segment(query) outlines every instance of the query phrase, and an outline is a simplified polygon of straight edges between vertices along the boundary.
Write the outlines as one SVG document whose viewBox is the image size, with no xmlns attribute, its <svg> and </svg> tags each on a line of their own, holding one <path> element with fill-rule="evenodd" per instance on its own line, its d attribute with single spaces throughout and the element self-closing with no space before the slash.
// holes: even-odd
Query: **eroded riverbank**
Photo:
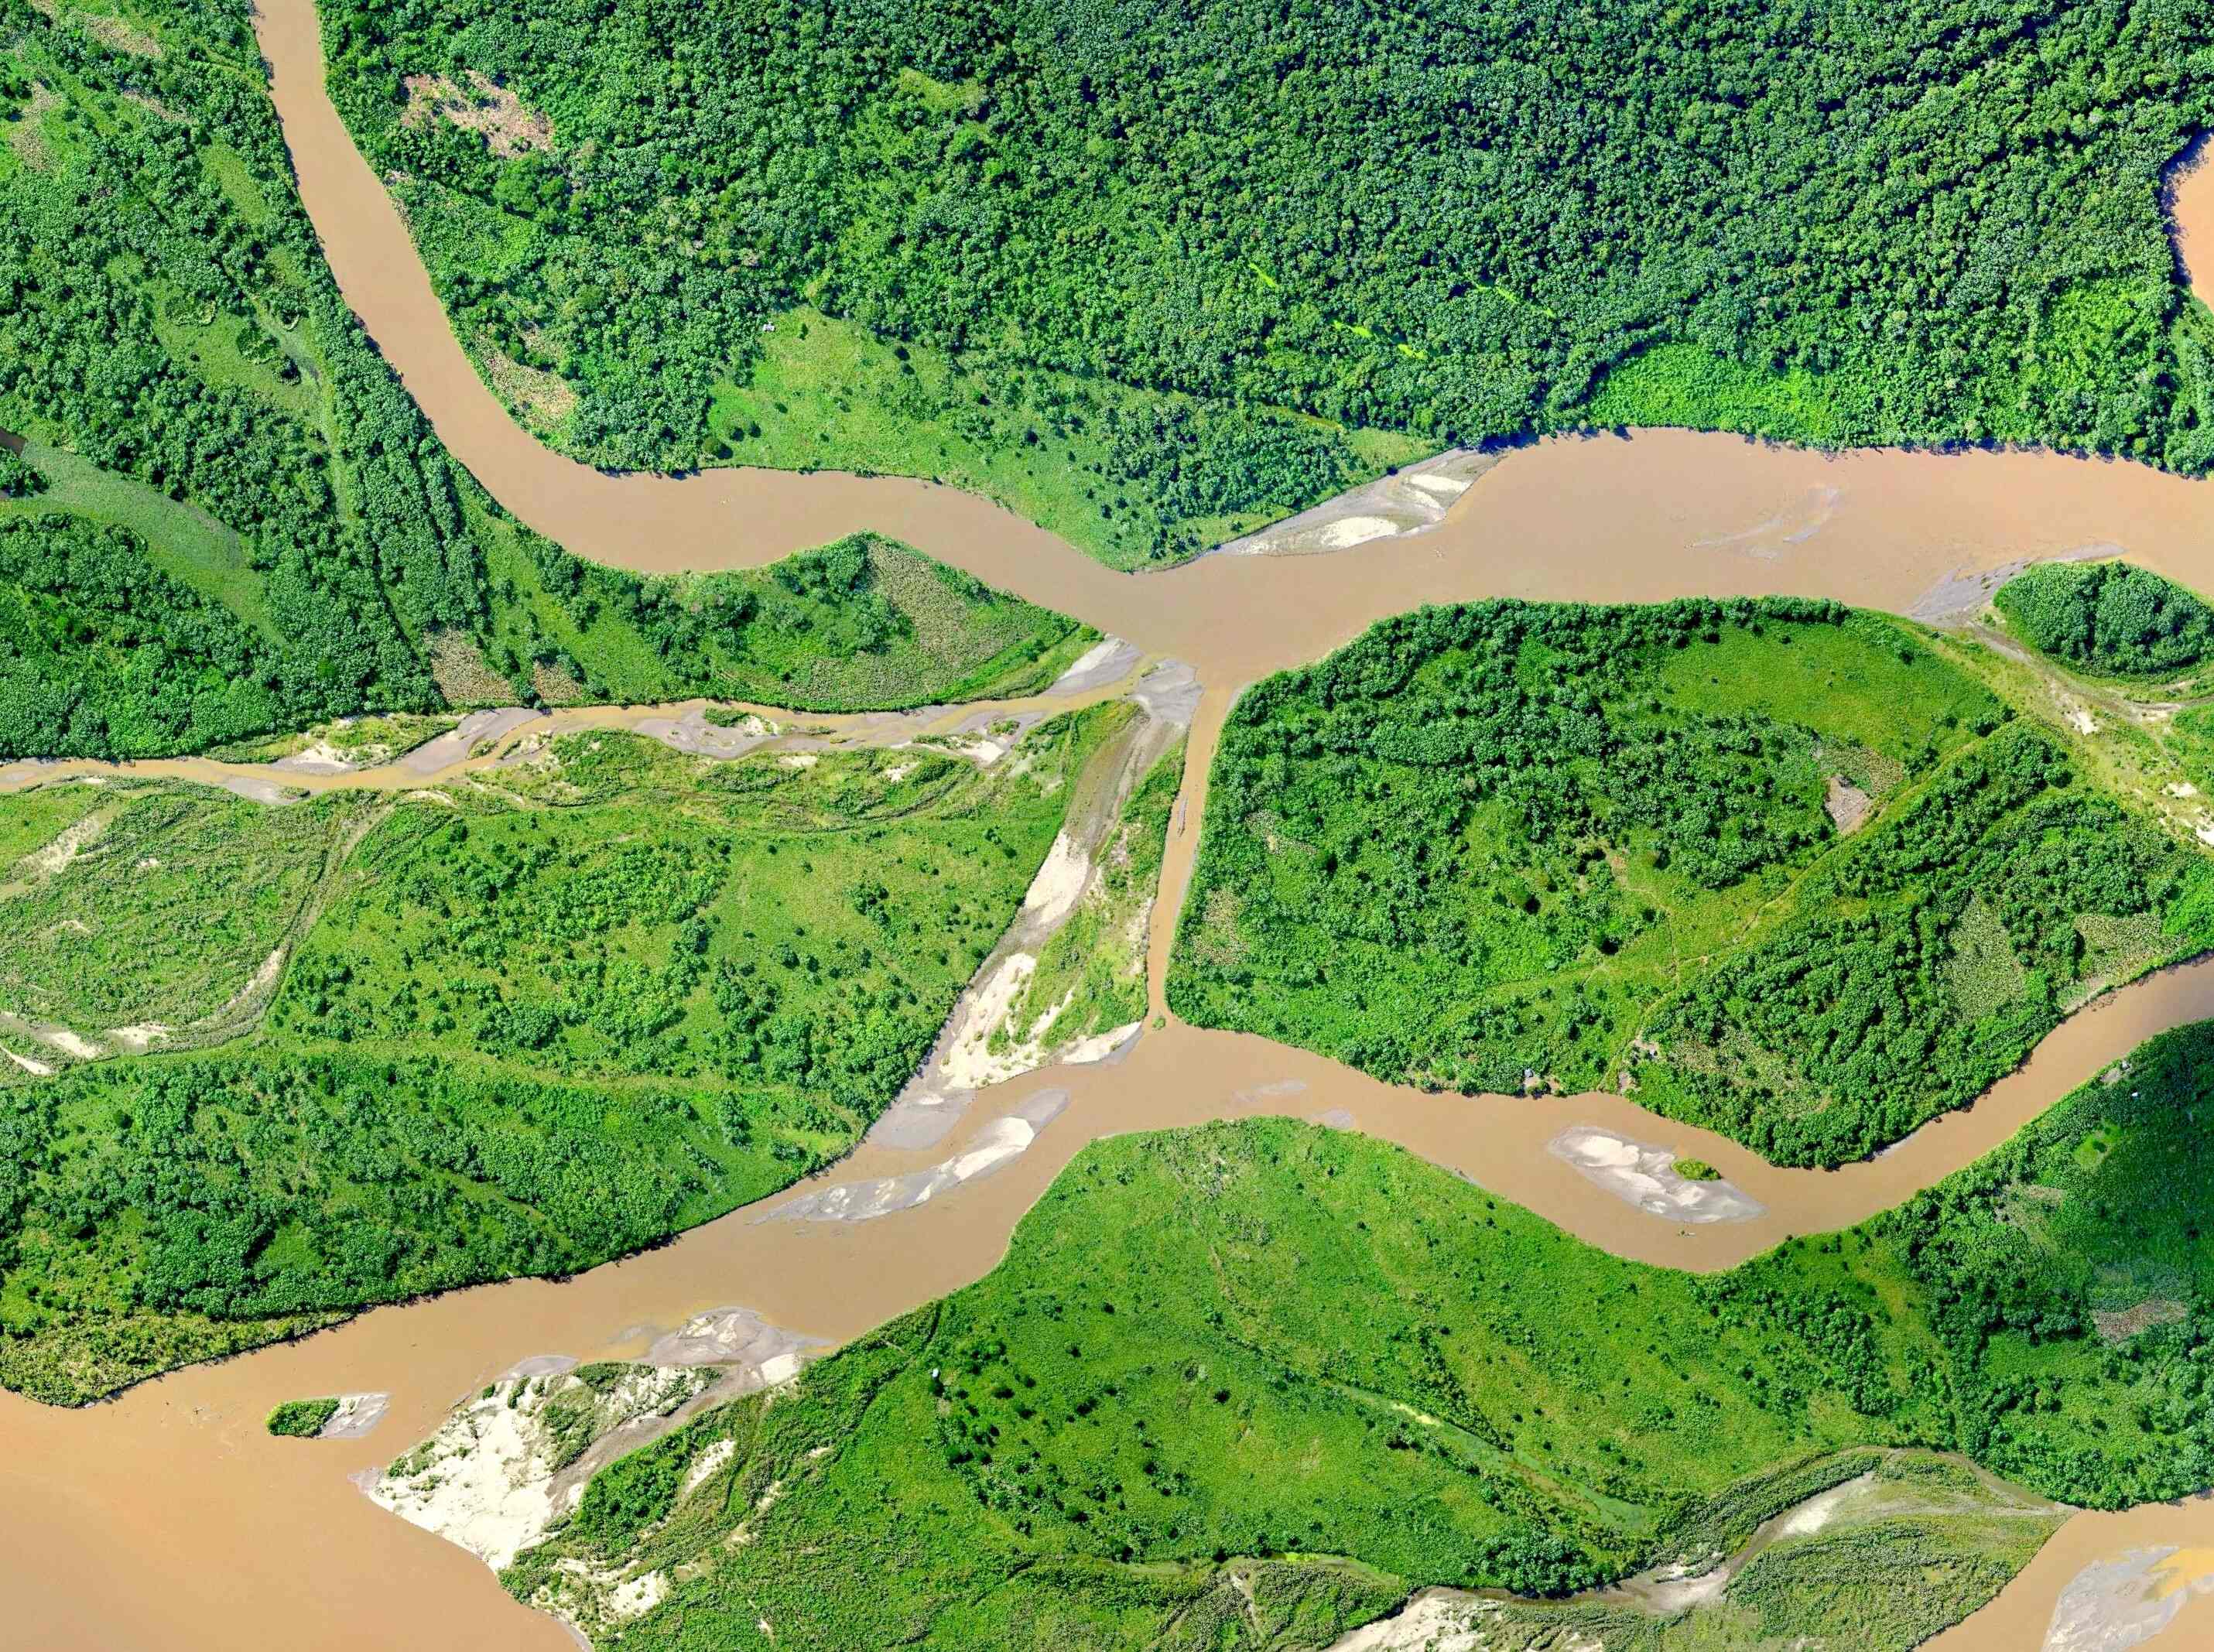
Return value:
<svg viewBox="0 0 2214 1652">
<path fill-rule="evenodd" d="M 566 1648 L 562 1630 L 505 1598 L 473 1557 L 376 1509 L 346 1478 L 432 1431 L 451 1401 L 529 1354 L 637 1355 L 654 1326 L 740 1301 L 786 1330 L 838 1341 L 982 1274 L 1055 1171 L 1096 1135 L 1247 1112 L 1342 1113 L 1621 1254 L 1698 1269 L 1726 1266 L 1783 1237 L 1856 1221 L 1954 1169 L 2156 1031 L 2214 1014 L 2214 964 L 2157 976 L 2069 1023 L 1976 1108 L 1933 1125 L 1881 1159 L 1835 1173 L 1775 1171 L 1734 1144 L 1653 1118 L 1618 1097 L 1476 1101 L 1389 1089 L 1301 1051 L 1174 1025 L 1144 1035 L 1121 1065 L 1043 1072 L 984 1092 L 944 1145 L 920 1150 L 874 1144 L 766 1208 L 848 1183 L 921 1172 L 969 1147 L 1049 1086 L 1069 1092 L 1069 1105 L 990 1178 L 872 1222 L 762 1221 L 743 1210 L 648 1254 L 562 1283 L 521 1282 L 377 1312 L 309 1341 L 173 1375 L 85 1413 L 52 1412 L 0 1395 L 8 1452 L 0 1549 L 13 1634 L 29 1646 Z M 1214 558 L 1143 580 L 1114 574 L 988 502 L 919 482 L 743 470 L 683 479 L 609 476 L 549 454 L 510 421 L 456 345 L 396 212 L 325 99 L 310 0 L 269 0 L 259 24 L 304 194 L 343 289 L 450 448 L 511 511 L 586 555 L 644 570 L 752 566 L 865 527 L 1196 668 L 1208 690 L 1198 710 L 1151 940 L 1155 1008 L 1174 909 L 1190 872 L 1215 734 L 1238 685 L 1324 653 L 1374 619 L 1423 603 L 1494 595 L 1612 601 L 1797 592 L 1903 611 L 1950 573 L 2107 547 L 2201 589 L 2214 588 L 2214 490 L 2131 466 L 2030 454 L 1819 456 L 1680 432 L 1550 442 L 1512 455 L 1470 486 L 1436 528 L 1340 554 L 1294 559 Z M 2214 1545 L 2214 1502 L 2074 1520 L 1994 1605 L 1936 1643 L 1954 1651 L 2034 1646 L 2059 1593 L 2086 1562 L 2144 1544 Z M 1750 1221 L 1678 1227 L 1593 1188 L 1544 1144 L 1579 1123 L 1707 1159 L 1766 1210 Z M 301 1447 L 263 1435 L 261 1415 L 285 1398 L 390 1389 L 394 1411 L 374 1441 Z M 2214 175 L 2186 180 L 2195 222 L 2214 221 Z M 2176 1622 L 2204 1628 L 2203 1605 Z"/>
</svg>

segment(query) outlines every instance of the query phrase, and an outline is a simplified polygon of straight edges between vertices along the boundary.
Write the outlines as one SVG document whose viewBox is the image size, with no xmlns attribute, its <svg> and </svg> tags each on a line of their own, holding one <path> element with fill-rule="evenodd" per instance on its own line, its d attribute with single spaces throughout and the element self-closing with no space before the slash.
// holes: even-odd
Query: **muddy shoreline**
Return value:
<svg viewBox="0 0 2214 1652">
<path fill-rule="evenodd" d="M 451 1404 L 537 1349 L 585 1358 L 639 1356 L 661 1326 L 739 1300 L 791 1332 L 835 1343 L 979 1276 L 998 1261 L 1014 1223 L 1080 1146 L 1100 1135 L 1257 1112 L 1328 1113 L 1433 1158 L 1618 1254 L 1697 1270 L 1727 1267 L 1783 1238 L 1857 1221 L 1960 1166 L 2156 1031 L 2214 1015 L 2214 962 L 2145 979 L 2064 1024 L 2011 1079 L 1881 1158 L 1833 1172 L 1777 1171 L 1736 1145 L 1648 1116 L 1619 1096 L 1468 1099 L 1390 1089 L 1305 1052 L 1169 1022 L 1114 1065 L 1054 1069 L 985 1091 L 938 1147 L 869 1143 L 829 1172 L 645 1254 L 564 1282 L 521 1281 L 374 1311 L 327 1333 L 149 1383 L 89 1411 L 58 1412 L 0 1394 L 0 1581 L 21 1644 L 52 1648 L 294 1646 L 565 1649 L 562 1628 L 508 1600 L 471 1555 L 376 1509 L 346 1478 L 385 1460 L 375 1444 L 272 1442 L 260 1421 L 275 1402 L 305 1393 L 391 1392 L 382 1444 L 427 1437 Z M 609 475 L 547 452 L 511 421 L 456 345 L 394 208 L 325 97 L 312 0 L 266 0 L 257 23 L 304 198 L 346 296 L 455 455 L 518 517 L 587 556 L 644 572 L 749 566 L 866 528 L 1160 655 L 1190 661 L 1208 688 L 1197 707 L 1148 950 L 1155 1012 L 1175 914 L 1189 878 L 1215 738 L 1238 688 L 1264 673 L 1317 658 L 1378 618 L 1426 603 L 1491 596 L 1638 602 L 1684 595 L 1819 594 L 1901 613 L 1945 579 L 2099 546 L 2203 589 L 2214 589 L 2214 488 L 2122 463 L 2027 453 L 1818 455 L 1685 432 L 1552 440 L 1514 451 L 1469 483 L 1434 524 L 1332 556 L 1212 557 L 1143 579 L 1113 573 L 988 502 L 919 481 L 730 470 L 684 478 Z M 2084 1565 L 2142 1545 L 2214 1545 L 2214 1499 L 2075 1518 L 1993 1605 L 1931 1644 L 1955 1652 L 2035 1646 L 2063 1588 Z M 1678 1226 L 1595 1188 L 1545 1144 L 1576 1124 L 1706 1159 L 1765 1212 L 1746 1221 Z M 837 1185 L 913 1175 L 976 1147 L 1048 1083 L 1069 1092 L 1066 1110 L 989 1177 L 865 1223 L 757 1220 Z M 2214 168 L 2180 179 L 2174 210 L 2184 248 L 2214 246 Z M 2214 1612 L 2193 1603 L 2176 1620 L 2204 1633 Z M 365 783 L 289 771 L 283 786 Z"/>
</svg>

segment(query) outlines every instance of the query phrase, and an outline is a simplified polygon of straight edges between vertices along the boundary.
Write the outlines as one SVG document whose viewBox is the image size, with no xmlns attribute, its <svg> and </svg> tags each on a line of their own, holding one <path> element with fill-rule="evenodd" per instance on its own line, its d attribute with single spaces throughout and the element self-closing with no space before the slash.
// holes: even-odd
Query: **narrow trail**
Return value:
<svg viewBox="0 0 2214 1652">
<path fill-rule="evenodd" d="M 1881 1158 L 1832 1172 L 1776 1170 L 1734 1143 L 1654 1117 L 1615 1095 L 1507 1100 L 1432 1096 L 1383 1086 L 1305 1051 L 1168 1022 L 1116 1063 L 1037 1074 L 982 1093 L 945 1143 L 926 1151 L 865 1145 L 830 1172 L 645 1254 L 564 1282 L 519 1281 L 376 1311 L 307 1341 L 174 1374 L 85 1412 L 58 1412 L 0 1394 L 0 1582 L 20 1644 L 60 1648 L 543 1649 L 570 1645 L 561 1628 L 509 1600 L 474 1557 L 375 1508 L 346 1478 L 427 1434 L 452 1400 L 530 1353 L 627 1355 L 705 1308 L 743 1302 L 784 1327 L 839 1341 L 979 1276 L 1000 1261 L 1014 1224 L 1080 1147 L 1101 1135 L 1251 1114 L 1337 1111 L 1622 1256 L 1703 1270 L 1729 1266 L 1778 1240 L 1868 1216 L 1970 1160 L 2151 1033 L 2214 1014 L 2214 960 L 2144 980 L 2070 1020 L 1974 1107 L 1939 1120 Z M 1378 618 L 1426 603 L 1496 596 L 1612 601 L 1793 593 L 1905 612 L 1932 586 L 2023 558 L 2111 549 L 2202 589 L 2214 589 L 2214 488 L 2124 464 L 2028 453 L 1817 455 L 1684 432 L 1548 441 L 1507 456 L 1427 532 L 1307 559 L 1215 557 L 1141 578 L 1113 573 L 1000 507 L 950 489 L 896 479 L 731 470 L 682 478 L 609 475 L 548 451 L 511 419 L 460 350 L 394 203 L 352 144 L 327 95 L 313 0 L 264 0 L 256 22 L 303 197 L 345 295 L 450 449 L 509 511 L 581 554 L 643 572 L 755 566 L 861 528 L 888 534 L 984 579 L 1196 667 L 1203 687 L 1149 941 L 1150 990 L 1159 1014 L 1169 943 L 1200 834 L 1210 757 L 1237 690 L 1261 675 L 1319 657 Z M 1951 1652 L 2021 1652 L 2040 1637 L 2056 1594 L 2084 1563 L 2138 1543 L 2214 1547 L 2214 1501 L 2076 1518 L 1997 1602 L 1934 1643 Z M 1708 1159 L 1769 1209 L 1758 1221 L 1680 1228 L 1596 1190 L 1544 1145 L 1573 1123 Z M 1025 1154 L 953 1196 L 867 1224 L 760 1220 L 827 1184 L 908 1173 L 961 1148 L 1049 1084 L 1071 1101 Z M 394 1392 L 393 1411 L 371 1441 L 308 1447 L 267 1438 L 260 1418 L 282 1398 L 373 1390 Z M 2189 246 L 2214 244 L 2214 168 L 2180 180 L 2174 210 Z M 383 785 L 385 777 L 284 775 L 285 785 Z M 563 713 L 581 725 L 618 725 L 627 712 Z M 2206 1633 L 2214 1612 L 2200 1606 L 2179 1620 Z"/>
</svg>

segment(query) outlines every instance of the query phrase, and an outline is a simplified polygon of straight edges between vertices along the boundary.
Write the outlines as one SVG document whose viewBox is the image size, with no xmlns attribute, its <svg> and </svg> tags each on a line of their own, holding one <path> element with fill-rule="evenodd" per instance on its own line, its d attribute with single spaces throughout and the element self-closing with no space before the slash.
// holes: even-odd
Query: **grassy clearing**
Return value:
<svg viewBox="0 0 2214 1652">
<path fill-rule="evenodd" d="M 745 382 L 718 384 L 707 420 L 711 459 L 787 468 L 854 469 L 942 479 L 1006 505 L 1114 567 L 1134 567 L 1220 543 L 1428 454 L 1434 445 L 1391 431 L 1351 431 L 1267 409 L 1246 411 L 1248 453 L 1231 454 L 1228 432 L 1190 401 L 1054 373 L 1008 373 L 927 346 L 885 341 L 853 323 L 804 309 L 777 316 Z M 1178 487 L 1169 466 L 1153 464 L 1146 434 L 1158 425 L 1184 432 L 1196 478 Z M 1257 474 L 1233 481 L 1233 456 L 1245 460 Z M 1290 456 L 1313 447 L 1304 473 Z"/>
<path fill-rule="evenodd" d="M 2080 775 L 2066 735 L 2041 731 L 1894 621 L 1818 604 L 1687 603 L 1639 610 L 1500 603 L 1430 611 L 1386 622 L 1330 660 L 1261 685 L 1233 713 L 1218 756 L 1208 818 L 1169 983 L 1179 1013 L 1314 1047 L 1385 1078 L 1474 1092 L 1636 1086 L 1647 1105 L 1728 1132 L 1786 1163 L 1834 1163 L 1870 1151 L 1982 1092 L 2085 994 L 2213 939 L 2198 896 L 2210 872 L 2195 853 Z M 1834 781 L 1867 793 L 1874 811 L 1846 837 L 1826 811 Z"/>
<path fill-rule="evenodd" d="M 1710 1616 L 1660 1615 L 1623 1644 L 1664 1651 L 1822 1632 L 1849 1644 L 1903 1648 L 1982 1603 L 2032 1551 L 2052 1520 L 1944 1461 L 1877 1454 L 1896 1446 L 1958 1451 L 2041 1496 L 2107 1508 L 2186 1492 L 2214 1473 L 2214 1440 L 2200 1393 L 2214 1240 L 2201 1237 L 2214 1145 L 2214 1025 L 2159 1037 L 2135 1054 L 2127 1085 L 2088 1084 L 2004 1147 L 1896 1210 L 1843 1233 L 1805 1238 L 1712 1280 L 1619 1261 L 1398 1148 L 1284 1120 L 1255 1121 L 1094 1142 L 1055 1180 L 991 1276 L 810 1366 L 791 1392 L 726 1404 L 621 1464 L 621 1519 L 574 1520 L 505 1575 L 511 1591 L 601 1627 L 602 1591 L 658 1572 L 668 1597 L 620 1632 L 626 1649 L 909 1644 L 1315 1648 L 1427 1583 L 1559 1593 L 1673 1558 L 1736 1551 L 1762 1522 L 1813 1494 L 1873 1471 L 1879 1499 L 1813 1539 L 1776 1542 L 1744 1569 Z M 2097 1317 L 2152 1296 L 2175 1305 L 2116 1341 Z M 1527 1633 L 1615 1619 L 1544 1607 L 1508 1614 Z"/>
<path fill-rule="evenodd" d="M 444 801 L 399 801 L 380 814 L 294 954 L 260 1038 L 207 1055 L 100 1062 L 0 1095 L 7 1166 L 0 1183 L 0 1382 L 50 1402 L 81 1402 L 177 1363 L 262 1342 L 376 1302 L 518 1273 L 565 1273 L 633 1250 L 775 1190 L 846 1151 L 911 1074 L 963 986 L 1006 927 L 1056 833 L 1074 778 L 1096 747 L 1105 708 L 1050 720 L 990 769 L 932 752 L 829 752 L 802 768 L 768 755 L 715 765 L 625 734 L 568 736 Z M 310 805 L 248 817 L 266 834 L 306 830 Z M 202 866 L 180 887 L 234 898 L 240 879 Z M 221 859 L 213 814 L 187 835 Z M 138 885 L 124 884 L 106 898 L 128 914 Z M 165 790 L 144 807 L 183 807 Z"/>
<path fill-rule="evenodd" d="M 358 798 L 339 797 L 275 809 L 205 787 L 123 781 L 97 786 L 61 783 L 0 801 L 10 829 L 0 840 L 0 854 L 19 848 L 0 869 L 0 922 L 11 938 L 0 957 L 0 1007 L 71 1032 L 105 1051 L 131 1047 L 111 1037 L 111 1030 L 159 1026 L 162 1042 L 201 1043 L 236 1031 L 227 1008 L 251 989 L 258 971 L 308 917 L 327 870 L 372 807 Z M 62 1055 L 28 1045 L 51 1064 Z"/>
<path fill-rule="evenodd" d="M 142 544 L 150 564 L 180 584 L 221 605 L 244 624 L 266 633 L 270 625 L 263 583 L 239 536 L 204 511 L 174 499 L 131 478 L 112 474 L 63 449 L 30 443 L 21 456 L 46 480 L 46 486 L 32 499 L 0 500 L 0 520 L 61 512 L 126 530 Z"/>
</svg>

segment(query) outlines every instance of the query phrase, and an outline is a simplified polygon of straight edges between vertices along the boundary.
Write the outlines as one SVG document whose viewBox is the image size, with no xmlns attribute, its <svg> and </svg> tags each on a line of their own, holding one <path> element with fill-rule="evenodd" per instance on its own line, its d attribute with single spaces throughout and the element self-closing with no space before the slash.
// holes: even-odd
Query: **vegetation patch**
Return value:
<svg viewBox="0 0 2214 1652">
<path fill-rule="evenodd" d="M 10 938 L 0 958 L 0 1017 L 34 1023 L 32 1047 L 48 1065 L 84 1050 L 101 1054 L 211 1042 L 236 1033 L 265 1007 L 275 977 L 271 967 L 311 916 L 327 876 L 376 811 L 365 798 L 339 796 L 277 809 L 200 786 L 121 781 L 97 786 L 63 783 L 0 801 L 0 815 L 22 833 L 0 832 L 0 850 L 24 848 L 0 873 L 0 922 Z M 0 1074 L 0 1084 L 26 1076 L 21 1070 Z"/>
<path fill-rule="evenodd" d="M 1634 1073 L 1642 1104 L 1734 1135 L 1780 1162 L 1832 1164 L 1864 1153 L 1981 1092 L 2095 988 L 2214 939 L 2199 915 L 2200 856 L 2082 778 L 2066 749 L 1889 620 L 1830 605 L 1777 601 L 1609 609 L 1493 602 L 1389 620 L 1325 662 L 1262 683 L 1232 713 L 1216 759 L 1208 820 L 1168 985 L 1179 1013 L 1315 1048 L 1383 1078 L 1471 1092 L 1614 1087 Z M 1868 801 L 1848 838 L 1826 805 L 1842 772 Z"/>
<path fill-rule="evenodd" d="M 915 1069 L 958 994 L 1021 903 L 1112 707 L 1049 720 L 992 767 L 927 750 L 826 752 L 802 768 L 769 754 L 717 764 L 616 732 L 564 737 L 443 800 L 391 803 L 351 853 L 295 951 L 259 1039 L 199 1055 L 126 1056 L 0 1092 L 0 1382 L 46 1401 L 79 1403 L 180 1362 L 281 1337 L 376 1302 L 517 1274 L 567 1273 L 637 1249 L 783 1186 L 848 1150 Z M 203 913 L 154 913 L 198 949 L 169 966 L 185 982 L 226 932 Z M 135 808 L 202 812 L 190 835 L 214 844 L 223 822 L 197 793 L 155 791 Z M 298 895 L 303 854 L 264 834 L 260 878 Z M 359 807 L 347 796 L 252 817 L 320 845 L 309 810 Z M 136 935 L 129 882 L 82 909 Z M 253 883 L 202 872 L 179 885 L 206 903 Z M 235 951 L 261 945 L 258 905 L 238 909 Z M 49 811 L 25 841 L 60 830 Z M 82 994 L 107 980 L 88 963 Z"/>
<path fill-rule="evenodd" d="M 270 1411 L 266 1420 L 266 1431 L 272 1436 L 309 1438 L 316 1436 L 339 1410 L 340 1402 L 336 1397 L 284 1401 Z"/>
<path fill-rule="evenodd" d="M 1986 1600 L 2051 1530 L 2055 1512 L 1904 1445 L 1959 1452 L 2041 1496 L 2104 1508 L 2187 1492 L 2214 1473 L 2214 1447 L 2200 1393 L 2214 1240 L 2201 1236 L 2214 1141 L 2214 1025 L 2159 1037 L 2133 1056 L 2131 1099 L 2095 1080 L 1976 1165 L 1858 1228 L 1802 1239 L 1708 1280 L 1618 1260 L 1404 1151 L 1351 1134 L 1271 1119 L 1095 1141 L 1055 1180 L 991 1276 L 810 1366 L 792 1389 L 720 1406 L 624 1462 L 625 1484 L 658 1487 L 639 1520 L 557 1528 L 505 1575 L 519 1598 L 568 1600 L 580 1575 L 607 1594 L 657 1574 L 656 1606 L 620 1627 L 625 1648 L 1040 1643 L 1318 1648 L 1428 1584 L 1559 1594 L 1646 1568 L 1734 1555 L 1773 1518 L 1831 1487 L 1845 1496 L 1819 1530 L 1772 1532 L 1703 1621 L 1663 1610 L 1636 1633 L 1620 1613 L 1604 1621 L 1653 1652 L 1823 1631 L 1852 1645 L 1905 1648 Z M 2171 1270 L 2183 1313 L 2110 1346 L 2095 1323 L 2102 1282 L 2115 1268 Z M 1587 1623 L 1593 1608 L 1513 1606 L 1531 1644 Z M 2089 1170 L 2075 1151 L 2088 1133 L 2121 1120 L 2116 1146 Z"/>
<path fill-rule="evenodd" d="M 2186 588 L 2126 562 L 2038 564 L 2003 584 L 1993 596 L 1993 603 L 2013 629 L 2041 652 L 2088 673 L 2109 676 L 2144 678 L 2190 671 L 2214 648 L 2214 609 Z"/>
</svg>

